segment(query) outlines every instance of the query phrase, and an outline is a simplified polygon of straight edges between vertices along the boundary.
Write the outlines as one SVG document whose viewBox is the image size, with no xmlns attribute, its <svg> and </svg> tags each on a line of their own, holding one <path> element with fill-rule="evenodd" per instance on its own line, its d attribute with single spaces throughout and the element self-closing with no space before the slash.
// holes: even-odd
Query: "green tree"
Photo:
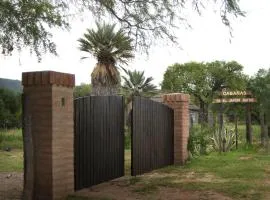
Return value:
<svg viewBox="0 0 270 200">
<path fill-rule="evenodd" d="M 252 92 L 256 98 L 257 99 L 257 103 L 256 107 L 258 108 L 261 127 L 261 145 L 266 146 L 268 138 L 267 131 L 267 121 L 270 121 L 268 113 L 270 109 L 269 110 L 270 106 L 269 100 L 270 96 L 269 88 L 270 90 L 270 69 L 267 70 L 263 69 L 259 69 L 255 76 L 250 78 L 249 82 L 249 86 Z"/>
<path fill-rule="evenodd" d="M 98 20 L 105 17 L 110 17 L 114 23 L 118 24 L 128 33 L 130 37 L 134 39 L 134 45 L 147 50 L 149 46 L 158 39 L 167 39 L 172 42 L 176 41 L 174 30 L 180 26 L 188 26 L 190 25 L 185 17 L 183 10 L 191 5 L 197 14 L 203 14 L 203 11 L 208 8 L 212 9 L 214 3 L 220 10 L 221 21 L 230 28 L 229 16 L 244 16 L 244 12 L 239 8 L 239 0 L 212 0 L 213 4 L 207 0 L 194 0 L 190 1 L 186 0 L 143 0 L 145 1 L 137 0 L 79 0 L 74 1 L 66 0 L 5 0 L 0 2 L 0 46 L 3 54 L 9 54 L 15 49 L 19 50 L 25 47 L 30 47 L 30 50 L 35 52 L 40 60 L 42 52 L 46 51 L 56 54 L 56 48 L 55 44 L 52 40 L 51 28 L 69 28 L 68 20 L 81 11 L 87 11 L 92 13 L 94 19 L 90 19 L 91 21 Z"/>
<path fill-rule="evenodd" d="M 89 96 L 91 92 L 91 85 L 89 84 L 81 83 L 81 85 L 77 86 L 75 86 L 73 95 L 74 97 L 75 98 L 87 96 Z"/>
<path fill-rule="evenodd" d="M 17 94 L 10 90 L 6 89 L 0 89 L 0 128 L 5 128 L 20 127 L 21 123 L 21 96 L 19 93 Z"/>
<path fill-rule="evenodd" d="M 21 50 L 24 46 L 30 47 L 30 50 L 35 52 L 39 59 L 41 59 L 41 53 L 47 51 L 51 53 L 56 54 L 56 47 L 55 43 L 51 40 L 52 36 L 49 30 L 52 27 L 58 27 L 67 28 L 68 24 L 64 17 L 65 12 L 62 11 L 68 6 L 64 2 L 58 1 L 49 1 L 39 0 L 35 1 L 31 0 L 5 0 L 0 2 L 0 49 L 2 50 L 2 54 L 7 55 L 11 54 L 14 49 Z"/>
<path fill-rule="evenodd" d="M 133 46 L 131 45 L 132 39 L 126 35 L 122 28 L 115 33 L 115 25 L 101 24 L 103 25 L 97 24 L 97 30 L 87 29 L 87 33 L 84 34 L 84 37 L 79 39 L 80 46 L 80 50 L 89 53 L 95 57 L 98 62 L 91 75 L 92 91 L 92 95 L 113 95 L 118 94 L 118 90 L 120 86 L 120 75 L 118 70 L 116 66 L 117 62 L 121 64 L 127 64 L 128 61 L 134 57 L 133 52 Z"/>
<path fill-rule="evenodd" d="M 180 92 L 187 93 L 195 97 L 195 103 L 200 105 L 200 122 L 207 122 L 209 105 L 212 103 L 213 99 L 224 86 L 230 89 L 236 89 L 245 88 L 246 76 L 242 72 L 243 67 L 235 61 L 230 62 L 218 61 L 208 63 L 199 63 L 193 62 L 182 64 L 176 64 L 169 66 L 164 75 L 164 78 L 161 86 L 163 90 L 168 90 L 174 92 Z"/>
<path fill-rule="evenodd" d="M 127 103 L 131 102 L 132 98 L 135 96 L 140 96 L 149 97 L 154 95 L 157 91 L 157 89 L 155 85 L 150 82 L 154 81 L 152 77 L 147 77 L 147 79 L 144 75 L 144 71 L 139 71 L 135 70 L 133 71 L 123 69 L 126 75 L 121 77 L 125 80 L 122 87 L 124 95 L 127 96 Z"/>
<path fill-rule="evenodd" d="M 123 95 L 126 97 L 125 108 L 125 115 L 128 131 L 129 132 L 130 132 L 131 120 L 131 115 L 132 105 L 131 103 L 134 96 L 139 96 L 150 97 L 157 93 L 157 89 L 155 85 L 151 83 L 154 79 L 151 77 L 147 77 L 147 79 L 144 75 L 144 71 L 140 71 L 134 70 L 135 71 L 126 70 L 122 68 L 125 73 L 125 76 L 122 76 L 122 77 L 124 81 L 122 88 Z"/>
</svg>

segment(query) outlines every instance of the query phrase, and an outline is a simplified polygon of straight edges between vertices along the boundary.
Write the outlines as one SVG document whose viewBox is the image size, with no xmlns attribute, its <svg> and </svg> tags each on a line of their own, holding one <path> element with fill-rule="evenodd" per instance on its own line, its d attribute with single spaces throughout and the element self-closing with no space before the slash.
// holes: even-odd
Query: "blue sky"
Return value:
<svg viewBox="0 0 270 200">
<path fill-rule="evenodd" d="M 257 72 L 259 68 L 270 68 L 269 56 L 270 40 L 270 28 L 268 20 L 270 19 L 270 0 L 241 0 L 241 8 L 247 12 L 246 18 L 239 18 L 233 21 L 233 36 L 230 43 L 230 37 L 228 29 L 221 22 L 218 11 L 216 14 L 211 7 L 203 12 L 203 16 L 199 16 L 190 10 L 187 10 L 188 19 L 193 29 L 180 28 L 176 33 L 181 49 L 171 45 L 166 45 L 162 44 L 152 47 L 148 56 L 138 53 L 133 61 L 129 64 L 128 69 L 144 70 L 146 75 L 154 77 L 154 83 L 158 85 L 162 81 L 163 75 L 168 66 L 176 62 L 181 63 L 192 61 L 203 62 L 218 60 L 224 60 L 226 61 L 235 60 L 244 66 L 244 72 L 249 75 L 253 75 Z M 41 63 L 38 63 L 34 55 L 30 55 L 27 49 L 19 54 L 15 52 L 12 56 L 6 57 L 0 54 L 0 78 L 21 79 L 21 73 L 27 71 L 32 71 L 51 70 L 76 74 L 76 84 L 85 83 L 90 83 L 90 74 L 94 67 L 96 62 L 94 58 L 82 60 L 80 58 L 85 55 L 78 50 L 78 46 L 77 39 L 82 36 L 86 29 L 94 25 L 89 21 L 90 17 L 85 15 L 84 21 L 77 19 L 72 21 L 71 26 L 72 28 L 70 32 L 65 32 L 61 30 L 53 30 L 54 40 L 56 43 L 59 56 L 48 55 L 44 55 Z"/>
</svg>

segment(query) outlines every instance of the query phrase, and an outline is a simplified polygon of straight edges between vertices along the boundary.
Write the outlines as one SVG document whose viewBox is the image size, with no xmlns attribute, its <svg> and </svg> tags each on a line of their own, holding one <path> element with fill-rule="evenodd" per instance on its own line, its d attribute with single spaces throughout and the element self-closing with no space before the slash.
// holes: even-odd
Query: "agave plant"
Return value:
<svg viewBox="0 0 270 200">
<path fill-rule="evenodd" d="M 217 151 L 222 152 L 220 151 L 225 152 L 229 151 L 234 147 L 235 143 L 235 136 L 236 136 L 234 131 L 233 130 L 233 129 L 228 130 L 228 129 L 224 127 L 225 128 L 219 129 L 218 129 L 215 131 L 212 139 L 213 143 L 213 148 Z"/>
<path fill-rule="evenodd" d="M 95 57 L 98 61 L 91 75 L 92 91 L 92 95 L 113 95 L 117 94 L 120 87 L 120 74 L 115 64 L 127 64 L 129 60 L 133 58 L 134 56 L 133 52 L 132 39 L 126 35 L 122 29 L 115 31 L 115 25 L 111 25 L 103 23 L 102 25 L 96 23 L 97 30 L 91 29 L 87 29 L 87 30 L 83 37 L 78 40 L 80 44 L 79 49 L 82 51 L 89 53 Z M 87 58 L 86 56 L 81 59 Z"/>
</svg>

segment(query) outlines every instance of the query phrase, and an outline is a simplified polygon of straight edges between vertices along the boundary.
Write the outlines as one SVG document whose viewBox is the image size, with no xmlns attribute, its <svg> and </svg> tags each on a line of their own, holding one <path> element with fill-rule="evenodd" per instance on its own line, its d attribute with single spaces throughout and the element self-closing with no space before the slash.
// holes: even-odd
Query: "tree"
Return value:
<svg viewBox="0 0 270 200">
<path fill-rule="evenodd" d="M 267 139 L 268 139 L 267 132 L 267 121 L 266 123 L 267 118 L 267 114 L 269 111 L 270 106 L 269 103 L 270 91 L 269 93 L 270 73 L 270 69 L 266 70 L 262 69 L 259 69 L 255 76 L 250 79 L 249 82 L 249 86 L 252 92 L 256 98 L 257 100 L 257 106 L 259 113 L 260 122 L 261 126 L 261 144 L 266 147 Z"/>
<path fill-rule="evenodd" d="M 98 62 L 91 75 L 92 91 L 92 95 L 113 95 L 117 94 L 120 84 L 120 75 L 118 70 L 116 66 L 117 62 L 121 64 L 126 64 L 130 59 L 134 57 L 133 52 L 133 48 L 131 44 L 132 39 L 124 34 L 123 28 L 115 32 L 115 25 L 110 25 L 106 24 L 100 25 L 97 22 L 97 30 L 87 29 L 87 33 L 84 34 L 84 37 L 79 39 L 80 46 L 80 50 L 92 54 L 96 58 Z"/>
<path fill-rule="evenodd" d="M 81 85 L 77 86 L 75 86 L 73 95 L 74 97 L 75 98 L 82 97 L 90 95 L 91 91 L 91 85 L 89 84 L 82 83 Z"/>
<path fill-rule="evenodd" d="M 156 87 L 155 85 L 151 83 L 154 79 L 151 77 L 147 77 L 147 79 L 144 75 L 144 71 L 135 71 L 137 70 L 132 71 L 123 69 L 123 72 L 124 70 L 126 76 L 121 76 L 124 80 L 124 85 L 123 83 L 122 89 L 123 93 L 126 98 L 126 104 L 125 109 L 126 109 L 125 113 L 127 120 L 127 124 L 128 128 L 130 128 L 131 122 L 131 115 L 132 105 L 131 103 L 134 96 L 140 96 L 149 97 L 154 95 L 157 91 Z"/>
<path fill-rule="evenodd" d="M 195 103 L 198 103 L 200 107 L 200 122 L 207 122 L 208 118 L 208 114 L 209 104 L 211 104 L 214 98 L 222 88 L 225 84 L 229 89 L 239 89 L 245 87 L 246 79 L 245 75 L 242 72 L 243 66 L 234 61 L 231 62 L 217 61 L 209 63 L 199 63 L 193 62 L 182 64 L 176 64 L 169 66 L 164 75 L 164 78 L 162 84 L 162 90 L 168 90 L 174 92 L 180 92 L 187 93 L 195 97 Z"/>
<path fill-rule="evenodd" d="M 127 103 L 131 102 L 132 98 L 135 96 L 143 96 L 147 97 L 152 96 L 155 94 L 156 94 L 157 90 L 156 86 L 151 83 L 153 80 L 153 78 L 151 77 L 146 78 L 144 75 L 144 71 L 139 71 L 133 70 L 135 71 L 126 70 L 124 69 L 126 76 L 122 76 L 123 80 L 124 78 L 124 83 L 122 87 L 123 91 L 123 92 L 127 98 Z"/>
<path fill-rule="evenodd" d="M 20 50 L 24 47 L 30 47 L 30 50 L 35 52 L 39 59 L 41 59 L 41 54 L 48 51 L 51 53 L 56 54 L 56 47 L 55 43 L 51 40 L 52 36 L 49 30 L 52 27 L 58 27 L 67 28 L 68 24 L 64 17 L 65 12 L 62 10 L 66 8 L 66 3 L 59 1 L 49 1 L 39 0 L 35 1 L 31 0 L 13 0 L 9 1 L 3 0 L 5 1 L 0 1 L 0 49 L 2 50 L 2 54 L 6 55 L 10 55 L 14 49 Z"/>
<path fill-rule="evenodd" d="M 204 9 L 208 7 L 212 8 L 214 3 L 220 10 L 221 21 L 227 26 L 231 28 L 230 21 L 230 16 L 244 16 L 244 12 L 239 8 L 239 0 L 212 0 L 213 4 L 207 0 L 154 0 L 156 1 L 148 0 L 79 0 L 74 1 L 68 0 L 34 0 L 5 0 L 0 2 L 0 48 L 5 55 L 11 54 L 14 49 L 20 50 L 25 47 L 30 47 L 30 51 L 34 51 L 40 60 L 41 54 L 47 51 L 56 55 L 56 48 L 55 44 L 52 40 L 51 28 L 60 28 L 69 29 L 68 20 L 76 14 L 84 10 L 92 13 L 94 20 L 99 20 L 105 17 L 110 17 L 113 21 L 121 26 L 130 37 L 134 39 L 134 45 L 142 49 L 147 50 L 152 43 L 159 39 L 167 39 L 175 43 L 176 39 L 174 32 L 175 29 L 182 25 L 186 26 L 190 25 L 185 17 L 183 10 L 191 5 L 197 14 L 202 14 Z"/>
<path fill-rule="evenodd" d="M 0 128 L 7 128 L 20 127 L 21 125 L 21 96 L 19 93 L 17 94 L 10 90 L 6 89 L 0 89 Z"/>
</svg>

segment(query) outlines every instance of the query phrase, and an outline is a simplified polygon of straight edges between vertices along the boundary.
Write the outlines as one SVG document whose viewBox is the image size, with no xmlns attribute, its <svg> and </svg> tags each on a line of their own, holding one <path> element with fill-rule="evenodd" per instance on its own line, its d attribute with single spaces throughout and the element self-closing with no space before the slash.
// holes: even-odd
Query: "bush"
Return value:
<svg viewBox="0 0 270 200">
<path fill-rule="evenodd" d="M 232 130 L 234 129 L 229 129 L 225 127 L 224 126 L 221 130 L 217 128 L 213 135 L 212 139 L 213 143 L 213 148 L 217 151 L 222 152 L 226 152 L 231 150 L 235 145 L 235 136 L 236 136 L 234 131 Z"/>
<path fill-rule="evenodd" d="M 204 126 L 196 125 L 190 129 L 190 133 L 188 141 L 188 149 L 192 156 L 197 155 L 203 155 L 208 153 L 210 149 L 211 143 L 210 137 L 212 134 L 213 129 L 208 127 L 209 126 Z"/>
<path fill-rule="evenodd" d="M 127 127 L 125 127 L 125 138 L 123 139 L 125 139 L 124 143 L 125 145 L 125 149 L 131 149 L 131 132 L 129 128 Z"/>
</svg>

